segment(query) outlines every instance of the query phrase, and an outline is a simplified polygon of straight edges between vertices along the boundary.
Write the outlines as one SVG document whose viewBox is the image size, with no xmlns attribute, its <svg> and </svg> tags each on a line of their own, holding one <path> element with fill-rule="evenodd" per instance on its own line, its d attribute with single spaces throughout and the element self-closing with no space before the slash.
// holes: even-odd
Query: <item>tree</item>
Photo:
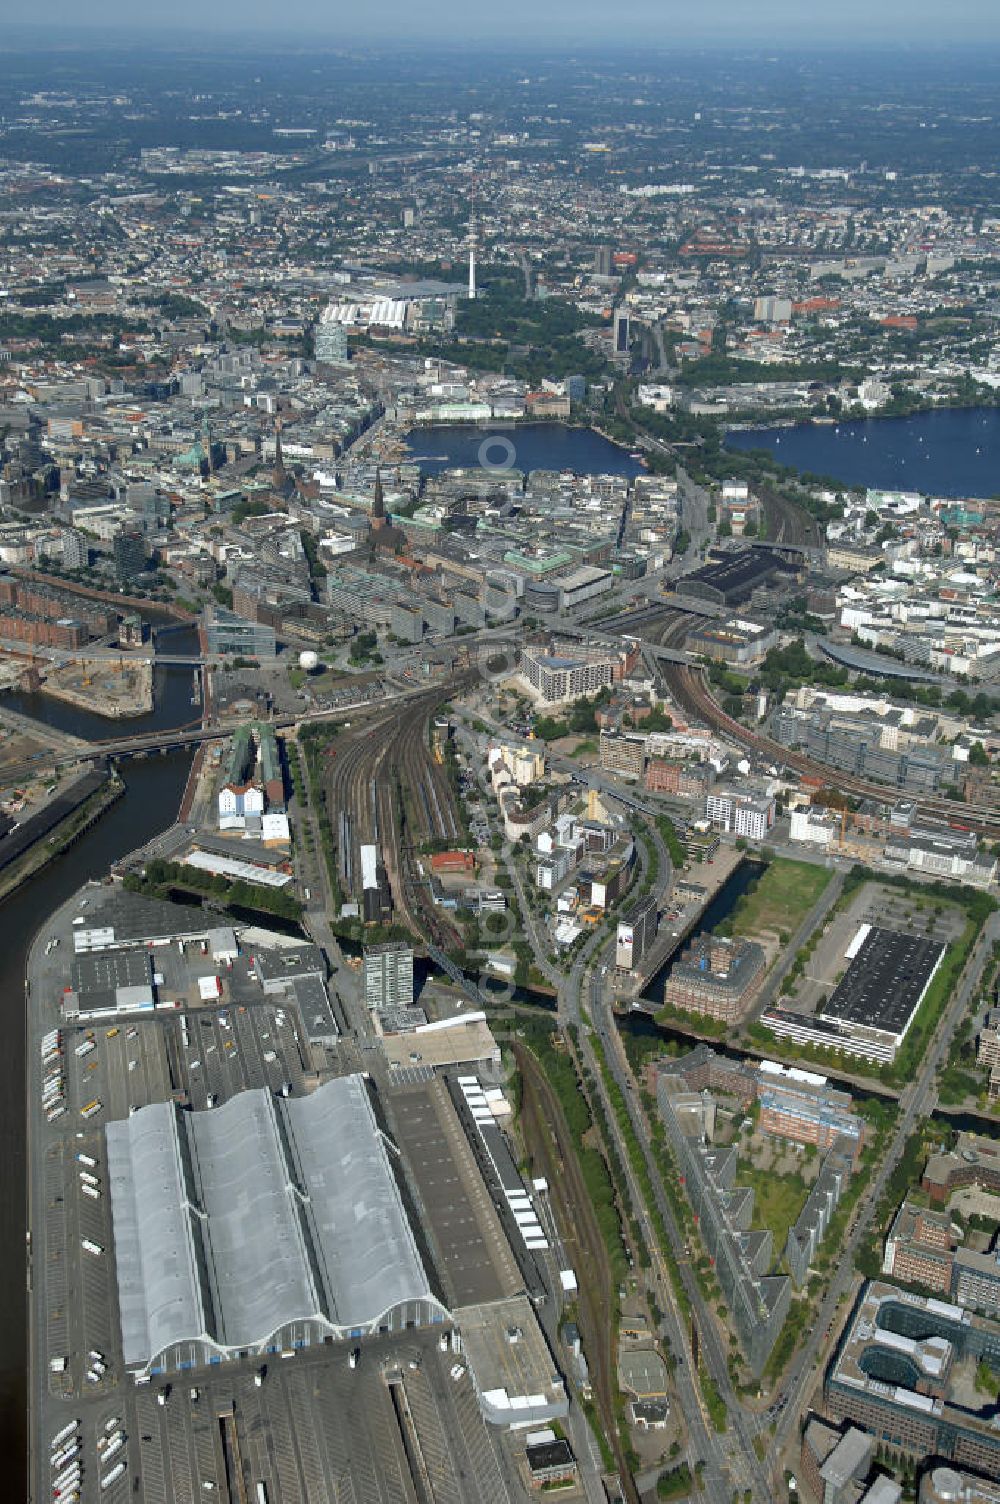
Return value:
<svg viewBox="0 0 1000 1504">
<path fill-rule="evenodd" d="M 989 766 L 989 757 L 981 741 L 976 741 L 970 749 L 969 758 L 970 765 L 980 767 Z"/>
</svg>

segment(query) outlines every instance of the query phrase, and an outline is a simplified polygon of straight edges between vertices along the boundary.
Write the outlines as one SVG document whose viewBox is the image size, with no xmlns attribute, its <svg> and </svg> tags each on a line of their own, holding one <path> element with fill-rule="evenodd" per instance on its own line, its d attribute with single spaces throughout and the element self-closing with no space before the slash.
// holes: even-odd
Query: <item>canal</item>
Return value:
<svg viewBox="0 0 1000 1504">
<path fill-rule="evenodd" d="M 26 1061 L 25 978 L 26 958 L 34 934 L 47 917 L 89 879 L 104 877 L 114 860 L 141 845 L 171 824 L 177 812 L 193 754 L 187 750 L 124 763 L 125 794 L 74 845 L 0 903 L 0 1006 L 4 1036 L 0 1098 L 0 1140 L 6 1147 L 0 1163 L 0 1278 L 10 1294 L 0 1308 L 0 1453 L 6 1457 L 7 1492 L 12 1499 L 27 1497 L 27 1325 L 26 1276 L 27 1146 L 25 1140 L 27 1069 L 36 1090 L 39 1061 Z M 7 694 L 2 703 L 42 723 L 93 741 L 108 737 L 109 727 L 125 725 L 136 730 L 173 729 L 198 718 L 201 712 L 192 703 L 193 670 L 182 666 L 160 666 L 154 670 L 154 711 L 118 724 L 42 694 Z M 195 633 L 185 629 L 166 638 L 165 651 L 180 654 L 197 652 Z"/>
<path fill-rule="evenodd" d="M 714 929 L 732 914 L 742 898 L 760 877 L 765 869 L 766 863 L 745 858 L 735 869 L 713 897 L 696 923 L 650 980 L 643 993 L 643 1000 L 662 1004 L 666 978 L 681 943 L 686 945 L 699 936 Z"/>
</svg>

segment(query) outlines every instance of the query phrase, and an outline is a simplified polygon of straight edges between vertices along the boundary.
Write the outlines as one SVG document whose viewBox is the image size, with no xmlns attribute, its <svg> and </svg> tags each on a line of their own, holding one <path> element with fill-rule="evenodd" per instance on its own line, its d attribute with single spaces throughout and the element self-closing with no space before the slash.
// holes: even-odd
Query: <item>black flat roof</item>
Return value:
<svg viewBox="0 0 1000 1504">
<path fill-rule="evenodd" d="M 778 569 L 778 562 L 774 555 L 748 549 L 713 558 L 701 568 L 677 581 L 676 590 L 678 594 L 696 594 L 707 588 L 711 592 L 717 592 L 729 603 L 736 603 L 749 597 L 755 586 L 770 577 Z"/>
<path fill-rule="evenodd" d="M 924 937 L 873 927 L 823 1010 L 823 1017 L 899 1035 L 903 1032 L 945 947 L 940 942 Z"/>
</svg>

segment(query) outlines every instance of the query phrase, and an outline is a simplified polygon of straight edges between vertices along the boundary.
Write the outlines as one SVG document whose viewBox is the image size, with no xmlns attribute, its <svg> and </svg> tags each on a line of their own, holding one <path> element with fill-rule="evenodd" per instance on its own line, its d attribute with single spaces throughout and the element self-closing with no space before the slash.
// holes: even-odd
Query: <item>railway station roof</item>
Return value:
<svg viewBox="0 0 1000 1504">
<path fill-rule="evenodd" d="M 107 1126 L 107 1145 L 125 1363 L 132 1369 L 171 1364 L 171 1352 L 197 1342 L 205 1355 L 263 1348 L 292 1323 L 312 1323 L 334 1334 L 372 1328 L 393 1308 L 421 1302 L 436 1304 L 363 1077 L 334 1078 L 305 1098 L 279 1099 L 264 1090 L 243 1092 L 221 1107 L 197 1113 L 184 1112 L 171 1103 L 154 1104 Z"/>
</svg>

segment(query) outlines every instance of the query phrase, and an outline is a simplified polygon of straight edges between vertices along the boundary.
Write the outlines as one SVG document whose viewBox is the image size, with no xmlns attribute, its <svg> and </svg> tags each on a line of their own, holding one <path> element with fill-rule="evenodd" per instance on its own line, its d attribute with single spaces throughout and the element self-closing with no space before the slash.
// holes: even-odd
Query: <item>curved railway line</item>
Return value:
<svg viewBox="0 0 1000 1504">
<path fill-rule="evenodd" d="M 663 664 L 663 676 L 678 706 L 703 723 L 718 730 L 730 740 L 779 764 L 783 764 L 806 776 L 816 778 L 850 794 L 883 802 L 905 792 L 863 778 L 819 761 L 750 730 L 725 712 L 708 690 L 702 670 L 684 666 Z M 910 794 L 916 801 L 921 812 L 935 821 L 970 829 L 978 834 L 995 839 L 1000 835 L 1000 815 L 962 801 Z"/>
</svg>

